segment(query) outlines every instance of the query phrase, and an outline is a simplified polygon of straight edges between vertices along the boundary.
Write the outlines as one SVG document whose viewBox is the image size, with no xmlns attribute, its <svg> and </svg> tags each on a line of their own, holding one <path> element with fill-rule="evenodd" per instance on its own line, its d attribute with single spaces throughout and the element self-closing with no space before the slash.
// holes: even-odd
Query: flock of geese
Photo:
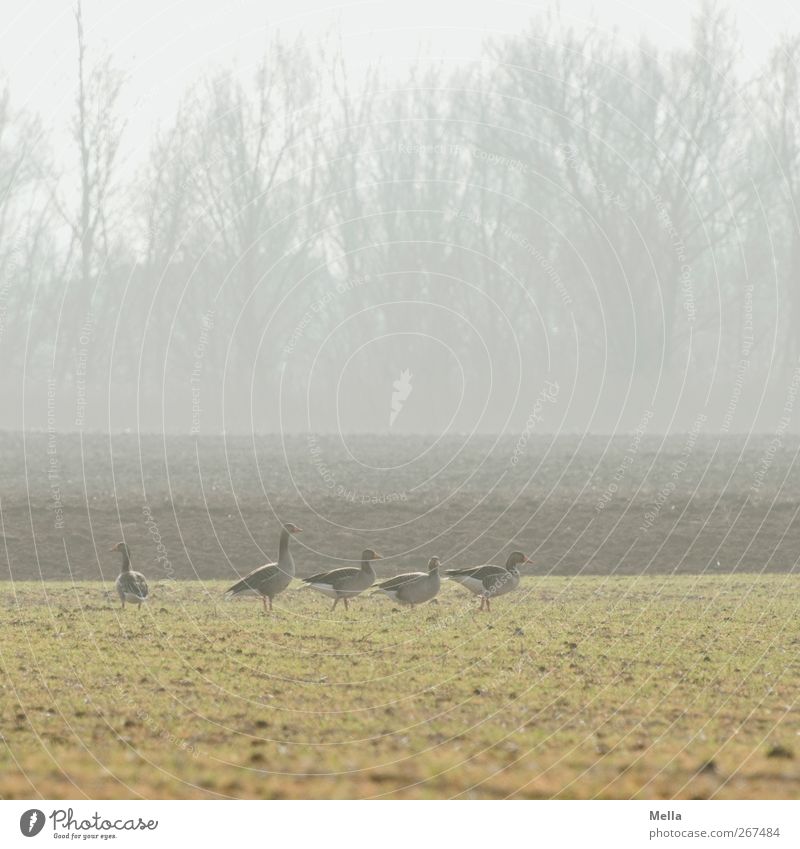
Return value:
<svg viewBox="0 0 800 849">
<path fill-rule="evenodd" d="M 295 576 L 295 565 L 289 546 L 291 536 L 301 532 L 301 528 L 288 521 L 281 529 L 277 561 L 256 568 L 225 592 L 225 599 L 254 595 L 261 598 L 265 612 L 272 609 L 273 599 L 287 588 Z M 480 610 L 490 610 L 490 600 L 510 592 L 518 587 L 520 579 L 519 565 L 533 562 L 521 552 L 515 551 L 509 555 L 505 566 L 489 564 L 469 568 L 445 570 L 445 576 L 461 585 L 480 598 Z M 377 577 L 372 563 L 382 557 L 371 548 L 362 552 L 361 566 L 339 568 L 301 579 L 305 585 L 333 599 L 333 610 L 341 600 L 347 610 L 350 600 L 374 586 Z M 401 605 L 413 606 L 432 600 L 440 590 L 441 582 L 439 557 L 431 557 L 427 571 L 403 573 L 377 584 L 374 589 Z M 132 569 L 128 546 L 120 541 L 111 550 L 122 554 L 122 570 L 115 583 L 123 608 L 128 603 L 141 604 L 147 600 L 149 591 L 145 577 Z"/>
</svg>

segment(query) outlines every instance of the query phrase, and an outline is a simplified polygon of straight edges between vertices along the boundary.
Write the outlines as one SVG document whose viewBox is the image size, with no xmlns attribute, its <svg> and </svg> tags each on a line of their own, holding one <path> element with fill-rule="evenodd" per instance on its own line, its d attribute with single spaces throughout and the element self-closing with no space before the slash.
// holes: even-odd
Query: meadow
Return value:
<svg viewBox="0 0 800 849">
<path fill-rule="evenodd" d="M 438 603 L 398 611 L 384 597 L 366 596 L 332 614 L 327 600 L 296 584 L 278 599 L 272 617 L 255 601 L 222 602 L 224 582 L 156 580 L 148 606 L 120 611 L 112 582 L 17 581 L 0 584 L 0 797 L 7 798 L 451 798 L 797 798 L 800 793 L 798 575 L 741 573 L 728 575 L 526 576 L 518 593 L 497 600 L 490 614 L 476 612 L 477 603 L 458 586 L 445 585 Z"/>
</svg>

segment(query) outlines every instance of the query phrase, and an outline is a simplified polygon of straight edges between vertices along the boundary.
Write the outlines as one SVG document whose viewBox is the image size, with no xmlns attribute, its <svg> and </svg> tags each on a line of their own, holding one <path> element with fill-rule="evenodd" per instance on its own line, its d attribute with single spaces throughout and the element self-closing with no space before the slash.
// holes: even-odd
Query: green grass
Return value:
<svg viewBox="0 0 800 849">
<path fill-rule="evenodd" d="M 478 614 L 474 600 L 455 585 L 444 588 L 439 604 L 395 611 L 383 597 L 362 597 L 347 614 L 313 592 L 291 589 L 280 598 L 273 616 L 264 616 L 257 601 L 220 602 L 221 583 L 157 583 L 147 608 L 120 611 L 109 584 L 0 584 L 0 797 L 18 797 L 424 797 L 797 797 L 800 793 L 798 589 L 796 575 L 741 576 L 525 579 L 519 593 L 496 601 L 491 614 Z"/>
</svg>

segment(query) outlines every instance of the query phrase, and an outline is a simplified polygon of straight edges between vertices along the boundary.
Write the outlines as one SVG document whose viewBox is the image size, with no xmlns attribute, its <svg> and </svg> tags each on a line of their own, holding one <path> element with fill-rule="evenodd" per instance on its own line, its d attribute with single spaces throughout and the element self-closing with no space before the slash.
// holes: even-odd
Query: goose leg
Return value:
<svg viewBox="0 0 800 849">
<path fill-rule="evenodd" d="M 484 596 L 481 596 L 481 600 L 480 604 L 479 611 L 483 611 L 484 610 L 485 598 Z"/>
<path fill-rule="evenodd" d="M 266 614 L 267 611 L 267 607 L 266 596 L 262 596 L 262 603 L 263 609 Z"/>
<path fill-rule="evenodd" d="M 270 595 L 269 600 L 269 610 L 271 613 L 273 609 L 273 605 L 272 598 Z"/>
<path fill-rule="evenodd" d="M 339 599 L 340 598 L 336 597 L 333 604 L 332 611 L 335 610 L 338 603 Z"/>
<path fill-rule="evenodd" d="M 348 600 L 346 597 L 342 600 L 344 601 L 345 609 L 348 610 L 349 610 Z"/>
<path fill-rule="evenodd" d="M 490 612 L 490 603 L 488 595 L 486 598 L 486 608 L 487 612 Z"/>
</svg>

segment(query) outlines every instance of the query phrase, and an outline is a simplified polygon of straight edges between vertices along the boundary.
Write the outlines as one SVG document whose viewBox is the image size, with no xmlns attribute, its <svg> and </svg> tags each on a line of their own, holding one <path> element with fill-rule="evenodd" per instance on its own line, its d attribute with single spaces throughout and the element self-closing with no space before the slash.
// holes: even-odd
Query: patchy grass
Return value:
<svg viewBox="0 0 800 849">
<path fill-rule="evenodd" d="M 221 582 L 158 583 L 147 608 L 120 611 L 109 589 L 98 583 L 21 583 L 0 585 L 1 728 L 0 797 L 20 797 L 434 797 L 797 797 L 800 793 L 800 726 L 797 701 L 800 666 L 797 610 L 800 580 L 796 575 L 738 576 L 606 577 L 524 579 L 520 593 L 496 601 L 491 614 L 478 614 L 473 599 L 455 585 L 444 588 L 438 605 L 395 611 L 385 597 L 362 597 L 347 614 L 312 592 L 293 588 L 282 596 L 272 617 L 262 615 L 258 602 L 220 602 Z"/>
</svg>

